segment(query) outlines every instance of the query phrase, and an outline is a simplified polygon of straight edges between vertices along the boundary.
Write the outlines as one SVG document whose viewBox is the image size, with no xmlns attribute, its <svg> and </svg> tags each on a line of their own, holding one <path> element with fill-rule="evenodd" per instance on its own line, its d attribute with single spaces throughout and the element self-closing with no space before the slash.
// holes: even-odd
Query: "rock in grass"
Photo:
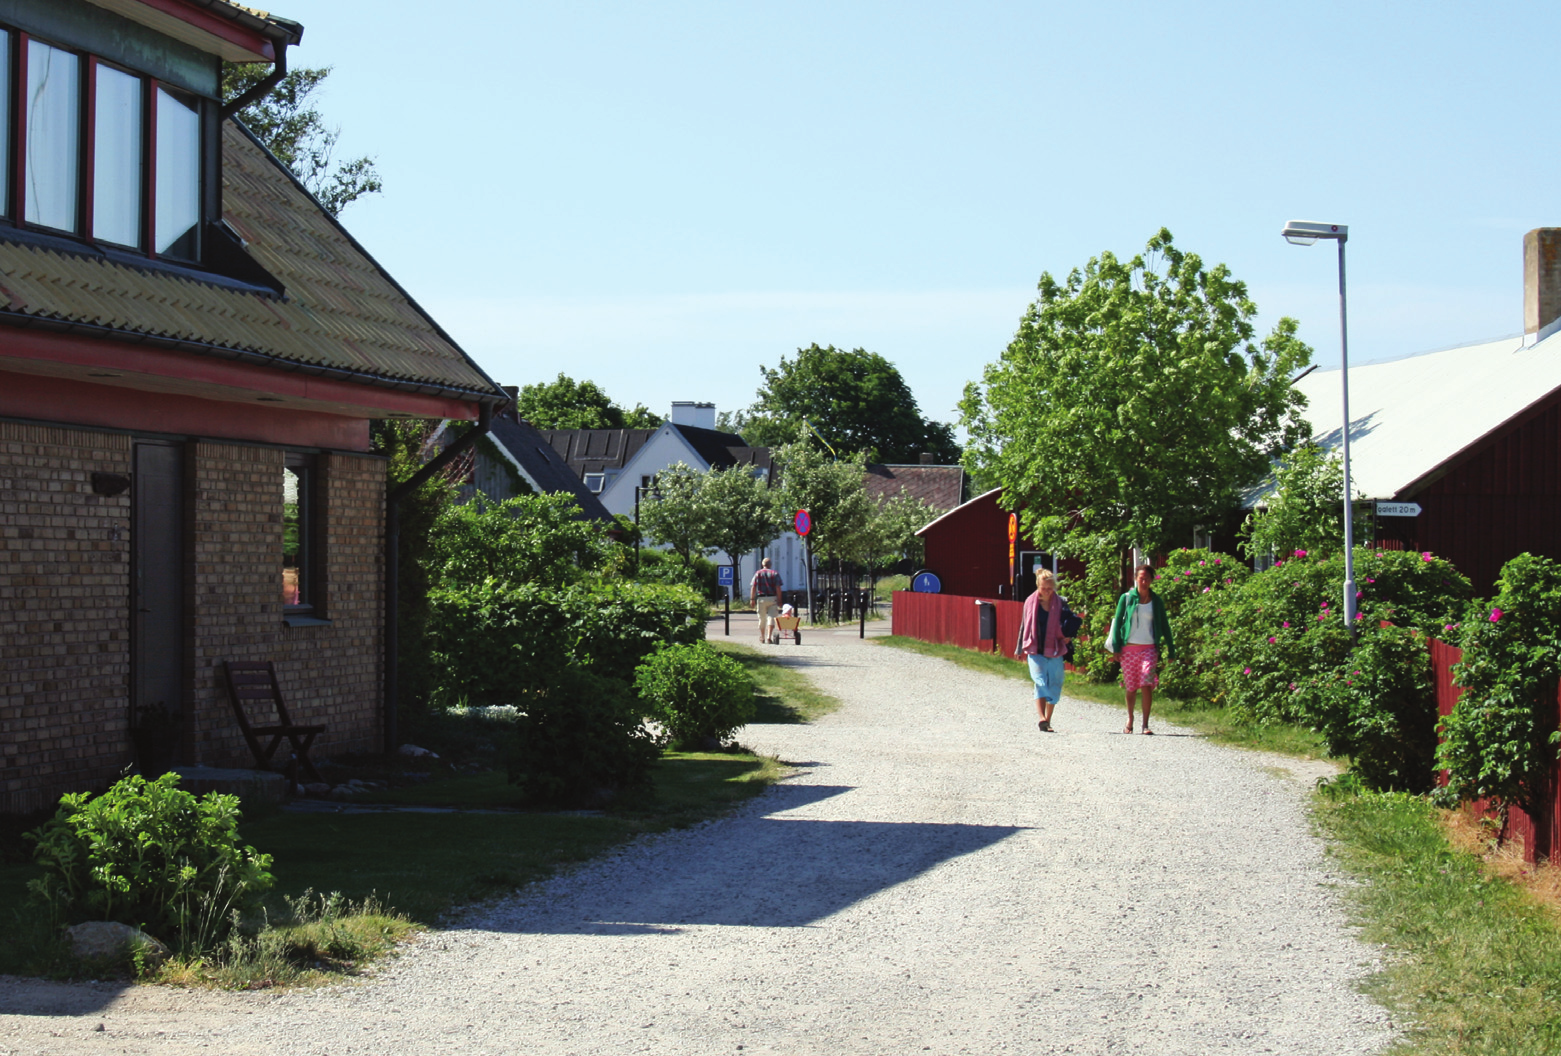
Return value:
<svg viewBox="0 0 1561 1056">
<path fill-rule="evenodd" d="M 153 966 L 160 964 L 169 954 L 168 948 L 158 940 L 136 928 L 122 923 L 110 921 L 90 921 L 68 928 L 65 933 L 76 956 L 84 960 L 101 961 L 127 959 L 138 951 L 146 963 Z"/>
</svg>

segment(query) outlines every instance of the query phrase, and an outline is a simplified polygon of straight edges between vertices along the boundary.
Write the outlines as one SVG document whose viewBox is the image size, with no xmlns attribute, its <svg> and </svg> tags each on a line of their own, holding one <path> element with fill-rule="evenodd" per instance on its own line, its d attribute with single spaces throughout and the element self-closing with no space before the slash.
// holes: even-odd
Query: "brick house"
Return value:
<svg viewBox="0 0 1561 1056">
<path fill-rule="evenodd" d="M 0 349 L 0 813 L 39 810 L 65 791 L 102 786 L 133 759 L 131 725 L 164 716 L 163 745 L 183 764 L 242 765 L 248 757 L 220 683 L 222 659 L 274 659 L 298 719 L 328 724 L 320 754 L 381 748 L 385 623 L 385 460 L 371 451 L 371 419 L 484 419 L 506 396 L 250 134 L 220 104 L 220 61 L 272 62 L 278 77 L 301 26 L 219 0 L 11 0 L 0 6 L 0 136 Z"/>
</svg>

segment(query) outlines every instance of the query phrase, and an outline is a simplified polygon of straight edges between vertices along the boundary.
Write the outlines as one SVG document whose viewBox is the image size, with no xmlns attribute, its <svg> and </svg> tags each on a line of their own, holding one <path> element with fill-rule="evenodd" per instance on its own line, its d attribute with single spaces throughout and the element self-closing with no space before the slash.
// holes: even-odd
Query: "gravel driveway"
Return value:
<svg viewBox="0 0 1561 1056">
<path fill-rule="evenodd" d="M 1317 767 L 1216 747 L 1161 723 L 1156 737 L 1122 735 L 1119 712 L 1065 697 L 1049 736 L 1037 731 L 1026 685 L 854 639 L 854 634 L 815 634 L 775 651 L 847 705 L 812 726 L 750 726 L 742 739 L 797 766 L 797 775 L 724 820 L 643 841 L 471 917 L 463 927 L 425 937 L 373 981 L 284 995 L 193 993 L 0 981 L 0 1054 L 194 1053 L 425 1054 L 816 1053 L 1347 1054 L 1377 1052 L 1393 1037 L 1387 1015 L 1354 990 L 1378 956 L 1347 929 L 1318 840 L 1309 835 L 1303 800 Z"/>
</svg>

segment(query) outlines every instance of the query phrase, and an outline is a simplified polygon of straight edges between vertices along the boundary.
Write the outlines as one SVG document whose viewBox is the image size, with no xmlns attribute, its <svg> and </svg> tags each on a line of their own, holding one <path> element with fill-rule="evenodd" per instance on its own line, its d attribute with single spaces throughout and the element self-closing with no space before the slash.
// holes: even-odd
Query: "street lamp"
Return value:
<svg viewBox="0 0 1561 1056">
<path fill-rule="evenodd" d="M 1344 614 L 1347 628 L 1353 636 L 1355 629 L 1356 607 L 1356 589 L 1353 573 L 1353 516 L 1351 495 L 1350 438 L 1345 260 L 1346 225 L 1291 221 L 1283 228 L 1282 235 L 1288 242 L 1298 245 L 1313 245 L 1319 240 L 1335 240 L 1338 245 L 1338 266 L 1341 338 L 1341 373 L 1343 424 L 1342 447 L 1345 570 L 1344 593 Z"/>
</svg>

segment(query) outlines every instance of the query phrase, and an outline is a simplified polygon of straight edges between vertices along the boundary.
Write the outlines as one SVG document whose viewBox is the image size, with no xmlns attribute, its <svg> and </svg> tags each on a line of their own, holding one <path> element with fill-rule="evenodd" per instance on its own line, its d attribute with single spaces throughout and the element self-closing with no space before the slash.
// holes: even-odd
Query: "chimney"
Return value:
<svg viewBox="0 0 1561 1056">
<path fill-rule="evenodd" d="M 1523 238 L 1524 267 L 1524 326 L 1526 343 L 1532 343 L 1561 316 L 1561 227 L 1531 229 Z"/>
<path fill-rule="evenodd" d="M 688 401 L 674 401 L 671 405 L 671 424 L 682 425 L 714 430 L 716 422 L 715 403 L 700 403 Z"/>
<path fill-rule="evenodd" d="M 509 403 L 500 414 L 512 420 L 517 420 L 516 403 L 518 399 L 519 386 L 509 385 L 504 385 L 500 387 L 505 391 L 509 398 Z"/>
<path fill-rule="evenodd" d="M 921 452 L 919 455 L 919 464 L 924 465 L 930 465 L 934 464 L 934 454 L 930 452 Z"/>
</svg>

